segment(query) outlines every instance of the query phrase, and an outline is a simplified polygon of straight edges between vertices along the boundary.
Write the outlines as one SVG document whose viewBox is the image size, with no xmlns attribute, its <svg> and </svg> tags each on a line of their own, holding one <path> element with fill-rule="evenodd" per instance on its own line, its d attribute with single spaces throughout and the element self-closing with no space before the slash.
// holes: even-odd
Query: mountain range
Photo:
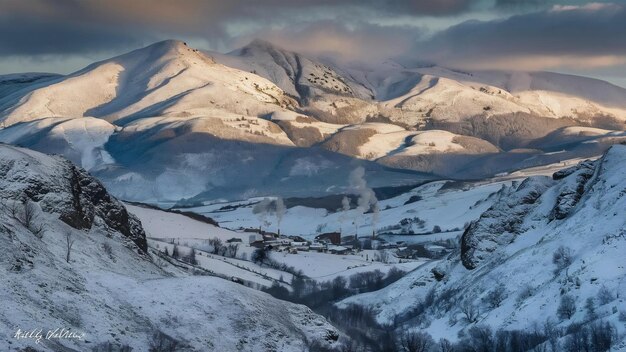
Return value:
<svg viewBox="0 0 626 352">
<path fill-rule="evenodd" d="M 284 196 L 318 196 L 345 192 L 350 171 L 359 166 L 365 167 L 368 181 L 372 187 L 392 187 L 414 185 L 437 178 L 475 179 L 575 158 L 599 155 L 611 145 L 625 140 L 626 89 L 593 79 L 546 72 L 463 72 L 436 66 L 408 67 L 389 60 L 378 65 L 330 63 L 289 51 L 259 40 L 227 54 L 196 50 L 181 41 L 166 40 L 92 65 L 69 75 L 37 74 L 14 74 L 0 77 L 0 141 L 65 156 L 101 179 L 114 194 L 129 200 L 168 202 L 180 200 L 241 199 L 272 194 Z"/>
</svg>

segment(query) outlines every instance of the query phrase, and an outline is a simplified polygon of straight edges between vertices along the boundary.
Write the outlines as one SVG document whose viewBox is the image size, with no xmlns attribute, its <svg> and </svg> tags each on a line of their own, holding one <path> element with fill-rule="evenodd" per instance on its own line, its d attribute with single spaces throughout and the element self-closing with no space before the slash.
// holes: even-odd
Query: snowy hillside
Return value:
<svg viewBox="0 0 626 352">
<path fill-rule="evenodd" d="M 314 341 L 328 347 L 335 346 L 339 333 L 321 317 L 305 307 L 277 300 L 266 294 L 216 277 L 191 275 L 183 266 L 170 264 L 147 249 L 145 233 L 138 219 L 128 213 L 123 205 L 108 194 L 98 181 L 60 157 L 51 157 L 29 150 L 1 145 L 0 150 L 0 248 L 3 254 L 0 260 L 0 296 L 4 305 L 0 329 L 8 333 L 0 335 L 0 349 L 51 351 L 120 350 L 125 346 L 142 352 L 156 346 L 178 346 L 176 350 L 193 351 L 216 350 L 268 351 L 301 351 Z M 68 329 L 72 334 L 46 336 L 48 330 Z"/>
<path fill-rule="evenodd" d="M 0 76 L 0 141 L 41 151 L 61 154 L 93 173 L 116 195 L 126 199 L 153 203 L 185 199 L 192 203 L 220 199 L 234 200 L 260 196 L 319 196 L 339 193 L 350 171 L 359 165 L 367 169 L 368 181 L 381 187 L 414 185 L 433 178 L 477 179 L 574 158 L 598 156 L 613 144 L 625 141 L 626 90 L 604 82 L 573 76 L 548 73 L 492 72 L 461 72 L 434 66 L 413 68 L 389 63 L 373 66 L 348 67 L 301 55 L 258 40 L 227 54 L 200 51 L 176 40 L 168 40 L 90 65 L 67 76 L 43 74 L 19 74 Z M 585 135 L 568 132 L 567 128 L 606 129 L 606 133 Z"/>
<path fill-rule="evenodd" d="M 377 321 L 414 328 L 419 327 L 437 339 L 462 340 L 486 325 L 494 329 L 531 331 L 540 326 L 555 327 L 554 340 L 564 346 L 572 340 L 568 335 L 576 331 L 574 323 L 611 323 L 622 342 L 614 342 L 618 350 L 625 348 L 623 319 L 626 309 L 623 294 L 626 290 L 626 273 L 622 256 L 626 248 L 626 186 L 623 175 L 626 159 L 626 145 L 612 147 L 602 158 L 594 162 L 585 162 L 554 174 L 552 178 L 536 176 L 504 189 L 493 204 L 463 232 L 460 250 L 446 257 L 419 268 L 397 282 L 381 290 L 348 298 L 338 305 L 343 308 L 352 303 L 374 308 Z"/>
</svg>

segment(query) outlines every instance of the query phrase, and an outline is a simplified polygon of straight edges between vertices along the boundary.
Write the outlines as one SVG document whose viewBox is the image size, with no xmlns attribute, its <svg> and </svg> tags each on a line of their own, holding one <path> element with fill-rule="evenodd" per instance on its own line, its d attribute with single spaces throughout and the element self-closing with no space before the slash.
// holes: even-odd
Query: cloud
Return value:
<svg viewBox="0 0 626 352">
<path fill-rule="evenodd" d="M 149 38 L 148 34 L 140 36 L 114 27 L 104 27 L 96 24 L 80 23 L 69 24 L 30 18 L 0 16 L 0 55 L 30 55 L 76 53 L 80 54 L 129 48 L 141 45 L 143 41 Z"/>
<path fill-rule="evenodd" d="M 100 58 L 117 54 L 160 40 L 173 38 L 188 41 L 202 49 L 226 51 L 243 45 L 255 38 L 265 39 L 292 50 L 344 60 L 378 61 L 391 57 L 400 57 L 406 62 L 435 62 L 441 65 L 469 69 L 588 69 L 611 67 L 624 67 L 626 54 L 626 11 L 623 5 L 608 3 L 587 3 L 583 0 L 268 0 L 261 1 L 241 0 L 106 0 L 34 0 L 24 1 L 0 0 L 0 70 L 14 70 L 15 62 L 28 60 L 34 64 L 37 58 L 68 58 L 68 67 L 73 58 Z M 496 20 L 466 22 L 448 27 L 460 20 L 477 16 L 484 19 L 501 18 Z M 427 38 L 429 24 L 439 28 L 448 28 Z M 74 64 L 65 71 L 80 68 Z"/>
<path fill-rule="evenodd" d="M 626 9 L 623 5 L 604 3 L 592 3 L 581 6 L 555 6 L 546 11 L 514 16 L 507 19 L 482 22 L 476 21 L 466 22 L 452 27 L 435 35 L 430 39 L 417 45 L 408 57 L 432 61 L 444 65 L 465 68 L 541 69 L 558 67 L 585 68 L 612 66 L 623 63 L 626 56 Z"/>
<path fill-rule="evenodd" d="M 365 23 L 357 23 L 350 26 L 332 21 L 321 21 L 290 26 L 286 28 L 265 30 L 237 38 L 236 46 L 244 45 L 255 38 L 263 39 L 297 52 L 328 57 L 338 60 L 349 61 L 379 61 L 405 53 L 408 48 L 414 46 L 418 37 L 422 36 L 422 30 L 414 27 L 394 26 L 383 26 Z"/>
<path fill-rule="evenodd" d="M 0 0 L 0 55 L 82 53 L 96 50 L 127 48 L 136 44 L 170 37 L 184 39 L 199 38 L 215 47 L 231 43 L 235 37 L 245 33 L 246 29 L 254 31 L 260 30 L 268 32 L 268 28 L 296 26 L 304 22 L 316 22 L 331 20 L 340 23 L 349 22 L 356 23 L 385 18 L 393 19 L 399 16 L 446 16 L 468 11 L 476 0 L 409 0 L 405 1 L 391 0 L 266 0 L 262 1 L 238 0 L 132 0 L 34 0 L 24 1 Z"/>
</svg>

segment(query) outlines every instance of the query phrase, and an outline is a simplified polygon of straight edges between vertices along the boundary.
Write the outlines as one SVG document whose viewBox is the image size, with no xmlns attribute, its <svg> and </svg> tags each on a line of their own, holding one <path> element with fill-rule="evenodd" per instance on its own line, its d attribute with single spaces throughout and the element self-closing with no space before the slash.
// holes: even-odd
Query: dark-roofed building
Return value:
<svg viewBox="0 0 626 352">
<path fill-rule="evenodd" d="M 316 240 L 320 242 L 329 242 L 334 245 L 340 245 L 341 243 L 341 233 L 337 232 L 331 232 L 329 233 L 324 233 L 319 235 L 315 237 L 315 241 Z"/>
</svg>

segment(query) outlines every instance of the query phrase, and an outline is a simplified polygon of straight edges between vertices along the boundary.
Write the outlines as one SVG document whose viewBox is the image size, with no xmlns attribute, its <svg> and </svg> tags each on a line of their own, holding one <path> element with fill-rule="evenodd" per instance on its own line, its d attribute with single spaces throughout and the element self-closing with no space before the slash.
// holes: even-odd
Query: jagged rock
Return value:
<svg viewBox="0 0 626 352">
<path fill-rule="evenodd" d="M 559 193 L 557 197 L 556 202 L 550 214 L 549 218 L 552 220 L 560 220 L 567 217 L 579 202 L 585 190 L 586 184 L 593 175 L 594 171 L 595 163 L 587 161 L 581 163 L 575 167 L 567 169 L 567 172 L 557 176 L 553 174 L 553 178 L 557 179 L 563 175 L 567 174 L 567 178 L 559 189 Z"/>
<path fill-rule="evenodd" d="M 570 175 L 584 167 L 592 167 L 593 163 L 592 161 L 588 160 L 587 160 L 568 168 L 562 169 L 558 171 L 553 174 L 553 180 L 560 180 Z"/>
<path fill-rule="evenodd" d="M 128 213 L 122 204 L 108 193 L 101 183 L 91 176 L 84 170 L 75 166 L 67 160 L 57 156 L 47 156 L 25 149 L 0 145 L 0 194 L 3 199 L 19 200 L 27 198 L 38 204 L 44 212 L 58 214 L 60 219 L 71 227 L 78 229 L 90 229 L 98 217 L 110 228 L 119 232 L 131 240 L 143 251 L 147 251 L 147 244 L 144 231 L 139 220 L 133 215 Z"/>
<path fill-rule="evenodd" d="M 547 177 L 531 177 L 522 182 L 517 188 L 501 192 L 497 201 L 474 222 L 463 233 L 461 241 L 461 259 L 464 266 L 468 269 L 474 269 L 493 252 L 499 247 L 512 242 L 520 232 L 525 217 L 532 208 L 536 200 L 555 182 Z"/>
</svg>

